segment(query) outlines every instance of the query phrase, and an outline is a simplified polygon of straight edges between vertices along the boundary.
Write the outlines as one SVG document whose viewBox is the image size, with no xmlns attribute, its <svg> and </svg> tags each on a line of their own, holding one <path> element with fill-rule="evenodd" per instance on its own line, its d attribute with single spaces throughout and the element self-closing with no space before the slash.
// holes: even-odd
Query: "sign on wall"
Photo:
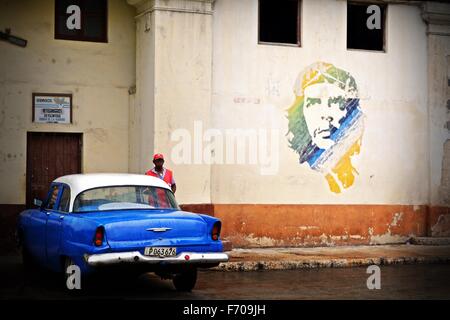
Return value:
<svg viewBox="0 0 450 320">
<path fill-rule="evenodd" d="M 72 94 L 61 94 L 33 93 L 33 122 L 40 123 L 55 123 L 70 124 L 72 121 Z"/>
<path fill-rule="evenodd" d="M 107 42 L 107 18 L 108 14 L 107 5 L 107 0 L 55 0 L 55 39 L 60 39 L 82 41 Z"/>
</svg>

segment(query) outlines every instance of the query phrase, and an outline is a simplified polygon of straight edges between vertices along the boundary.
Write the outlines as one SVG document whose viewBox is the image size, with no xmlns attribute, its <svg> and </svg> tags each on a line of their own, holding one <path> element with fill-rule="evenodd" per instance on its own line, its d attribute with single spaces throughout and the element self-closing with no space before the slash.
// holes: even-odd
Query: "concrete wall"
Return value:
<svg viewBox="0 0 450 320">
<path fill-rule="evenodd" d="M 154 150 L 171 155 L 165 164 L 174 170 L 178 185 L 177 198 L 185 209 L 215 215 L 223 220 L 224 236 L 241 246 L 320 245 L 405 242 L 410 236 L 445 234 L 446 226 L 434 232 L 439 221 L 448 216 L 448 208 L 430 200 L 442 187 L 437 182 L 442 174 L 442 164 L 432 165 L 443 159 L 443 152 L 435 153 L 429 142 L 438 140 L 441 147 L 444 142 L 440 123 L 430 121 L 428 98 L 436 73 L 430 75 L 427 30 L 421 6 L 389 3 L 386 21 L 386 53 L 346 49 L 346 1 L 302 1 L 302 47 L 257 44 L 258 0 L 181 1 L 128 0 L 138 8 L 138 45 L 149 49 L 151 59 L 138 55 L 137 70 L 150 70 L 152 77 L 137 82 L 137 97 L 144 95 L 138 88 L 145 88 L 155 96 L 142 99 L 153 117 L 148 125 L 154 128 L 154 138 L 149 131 L 143 136 L 153 142 Z M 356 82 L 362 115 L 361 130 L 363 136 L 355 143 L 356 151 L 349 155 L 353 180 L 337 193 L 322 172 L 314 170 L 306 163 L 299 164 L 299 155 L 288 146 L 288 110 L 300 97 L 294 86 L 299 73 L 306 67 L 317 62 L 327 62 L 350 73 Z M 150 149 L 141 154 L 140 171 L 151 166 Z M 243 152 L 237 150 L 239 142 L 245 146 Z M 448 36 L 438 40 L 448 45 Z M 143 32 L 139 25 L 148 26 Z"/>
<path fill-rule="evenodd" d="M 82 172 L 128 172 L 128 146 L 129 88 L 135 84 L 135 26 L 134 21 L 135 9 L 122 0 L 109 0 L 108 27 L 108 43 L 79 42 L 54 39 L 54 1 L 5 0 L 0 2 L 0 28 L 11 28 L 13 34 L 29 40 L 26 48 L 21 48 L 2 41 L 0 45 L 0 181 L 9 183 L 0 184 L 0 204 L 24 204 L 26 183 L 26 131 L 83 132 Z M 45 124 L 32 123 L 32 92 L 73 93 L 73 123 L 69 125 Z"/>
<path fill-rule="evenodd" d="M 428 49 L 428 79 L 429 85 L 428 94 L 429 116 L 429 147 L 430 161 L 429 165 L 430 171 L 430 202 L 431 206 L 430 219 L 430 236 L 450 236 L 450 230 L 450 114 L 450 20 L 450 5 L 442 3 L 425 3 L 423 17 L 428 23 L 427 27 L 428 39 L 427 43 Z"/>
<path fill-rule="evenodd" d="M 154 97 L 155 93 L 155 36 L 154 19 L 149 15 L 140 15 L 135 17 L 136 49 L 136 92 L 132 96 L 133 103 L 130 107 L 130 116 L 129 139 L 130 143 L 129 158 L 129 171 L 133 173 L 143 173 L 147 170 L 151 163 L 151 155 L 154 151 L 154 134 L 155 126 L 154 107 L 155 101 Z M 135 7 L 135 16 L 137 11 Z"/>
<path fill-rule="evenodd" d="M 151 155 L 158 151 L 166 154 L 166 166 L 174 170 L 178 187 L 177 199 L 186 209 L 215 215 L 223 220 L 223 235 L 238 246 L 321 245 L 404 242 L 412 235 L 448 236 L 450 228 L 448 197 L 448 88 L 449 24 L 437 22 L 427 16 L 450 17 L 450 7 L 443 4 L 422 7 L 389 2 L 386 23 L 386 53 L 346 49 L 346 2 L 331 0 L 302 0 L 301 47 L 258 44 L 258 0 L 109 0 L 108 44 L 53 40 L 53 1 L 3 1 L 0 5 L 1 28 L 12 27 L 13 33 L 30 40 L 26 49 L 1 42 L 0 83 L 0 181 L 10 181 L 7 187 L 0 185 L 0 204 L 23 204 L 25 200 L 26 131 L 55 131 L 84 132 L 83 171 L 143 172 L 152 166 Z M 303 101 L 303 89 L 296 85 L 296 79 L 305 68 L 318 62 L 317 66 L 335 67 L 349 72 L 357 84 L 362 119 L 358 124 L 358 138 L 348 153 L 342 155 L 349 165 L 342 176 L 334 170 L 342 186 L 337 193 L 324 170 L 313 170 L 307 162 L 299 163 L 299 154 L 290 147 L 288 110 Z M 40 125 L 31 123 L 31 92 L 51 92 L 72 93 L 74 97 L 74 123 L 70 125 Z M 242 152 L 237 150 L 240 142 L 244 147 Z"/>
<path fill-rule="evenodd" d="M 450 74 L 450 28 L 441 29 L 437 30 L 432 26 L 428 28 L 429 35 L 427 44 L 429 52 L 428 70 L 429 88 L 429 121 L 430 135 L 429 140 L 430 156 L 430 178 L 431 188 L 430 193 L 431 199 L 431 203 L 435 205 L 450 205 L 450 197 L 448 176 L 449 164 L 448 159 L 450 155 L 448 149 L 448 142 L 450 138 L 450 127 L 447 126 L 450 120 L 450 88 L 449 84 Z M 437 10 L 441 9 L 435 5 L 429 6 L 429 10 Z"/>
<path fill-rule="evenodd" d="M 214 203 L 333 204 L 424 204 L 428 202 L 428 148 L 427 97 L 428 84 L 427 71 L 427 46 L 426 25 L 421 19 L 419 7 L 403 5 L 389 5 L 387 16 L 386 53 L 346 49 L 346 2 L 328 0 L 302 1 L 302 48 L 257 44 L 257 1 L 228 1 L 218 0 L 215 4 L 214 27 L 213 90 L 213 127 L 222 128 L 264 129 L 273 128 L 278 130 L 278 145 L 279 169 L 274 175 L 261 175 L 259 165 L 214 165 L 212 177 L 214 184 L 212 195 Z M 338 194 L 331 192 L 323 175 L 310 169 L 307 164 L 299 164 L 298 155 L 289 148 L 286 135 L 288 130 L 287 111 L 296 98 L 293 92 L 295 80 L 300 71 L 316 61 L 328 62 L 351 73 L 355 79 L 360 91 L 361 108 L 366 117 L 360 154 L 353 159 L 357 173 L 353 186 Z"/>
<path fill-rule="evenodd" d="M 137 118 L 141 119 L 141 146 L 140 151 L 136 148 L 136 158 L 140 158 L 140 163 L 135 165 L 139 172 L 144 172 L 153 166 L 151 157 L 155 151 L 166 155 L 166 167 L 174 170 L 177 185 L 182 186 L 177 193 L 178 201 L 190 203 L 210 203 L 210 166 L 202 163 L 194 164 L 177 161 L 178 156 L 177 147 L 183 134 L 189 134 L 194 131 L 193 126 L 194 121 L 200 119 L 208 128 L 209 124 L 211 103 L 212 37 L 212 14 L 210 1 L 149 1 L 129 0 L 137 9 L 137 88 L 136 92 L 137 108 Z"/>
<path fill-rule="evenodd" d="M 302 1 L 302 47 L 258 44 L 257 34 L 258 18 L 258 1 L 216 0 L 214 8 L 213 39 L 213 81 L 211 126 L 223 132 L 233 128 L 255 131 L 262 129 L 273 149 L 271 164 L 279 162 L 278 170 L 273 174 L 263 173 L 262 157 L 253 164 L 228 164 L 212 164 L 211 205 L 207 210 L 223 220 L 225 236 L 239 246 L 367 244 L 405 242 L 410 236 L 447 235 L 450 229 L 448 225 L 449 210 L 442 200 L 446 196 L 441 181 L 447 167 L 443 162 L 443 145 L 448 134 L 442 127 L 446 120 L 442 103 L 446 92 L 446 59 L 449 37 L 441 36 L 437 42 L 439 49 L 435 54 L 436 63 L 431 60 L 427 48 L 435 43 L 432 37 L 427 37 L 427 27 L 420 6 L 389 3 L 386 21 L 386 53 L 346 49 L 346 2 L 328 0 Z M 359 150 L 350 159 L 356 171 L 354 183 L 340 193 L 333 192 L 322 174 L 311 169 L 307 163 L 299 164 L 299 157 L 288 145 L 288 129 L 287 110 L 295 102 L 294 85 L 298 74 L 307 66 L 318 61 L 326 62 L 351 73 L 358 86 L 361 110 L 364 115 L 364 129 Z M 434 92 L 438 88 L 439 107 L 428 106 L 428 94 Z M 439 12 L 449 12 L 445 6 Z M 275 132 L 275 138 L 271 140 L 269 136 Z"/>
<path fill-rule="evenodd" d="M 213 17 L 209 14 L 204 14 L 164 11 L 156 11 L 156 41 L 158 48 L 156 55 L 156 86 L 157 90 L 155 97 L 157 107 L 155 111 L 155 150 L 162 150 L 169 156 L 169 151 L 174 152 L 172 137 L 174 130 L 187 126 L 191 128 L 193 120 L 202 119 L 207 127 L 209 125 L 211 101 L 212 35 L 211 26 Z M 181 193 L 177 195 L 180 201 L 194 202 L 192 201 L 210 202 L 210 187 L 211 179 L 209 165 L 199 164 L 194 166 L 190 165 L 179 165 L 176 175 L 177 184 L 183 186 Z M 169 160 L 167 166 L 174 166 Z M 192 5 L 197 5 L 194 1 Z"/>
</svg>

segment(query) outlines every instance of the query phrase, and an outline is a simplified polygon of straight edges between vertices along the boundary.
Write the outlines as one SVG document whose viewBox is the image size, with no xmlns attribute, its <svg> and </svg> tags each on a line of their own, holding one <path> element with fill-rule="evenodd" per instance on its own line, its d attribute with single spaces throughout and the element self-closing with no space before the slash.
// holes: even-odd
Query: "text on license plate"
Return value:
<svg viewBox="0 0 450 320">
<path fill-rule="evenodd" d="M 145 255 L 150 256 L 167 257 L 176 256 L 176 248 L 174 247 L 146 247 L 144 253 Z"/>
</svg>

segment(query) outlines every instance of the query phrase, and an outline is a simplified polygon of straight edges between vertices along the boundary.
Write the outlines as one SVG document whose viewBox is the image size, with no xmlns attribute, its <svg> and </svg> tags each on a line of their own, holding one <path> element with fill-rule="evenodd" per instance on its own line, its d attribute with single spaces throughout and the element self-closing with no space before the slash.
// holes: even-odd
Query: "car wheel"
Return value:
<svg viewBox="0 0 450 320">
<path fill-rule="evenodd" d="M 36 271 L 36 264 L 33 258 L 26 247 L 24 245 L 22 248 L 22 261 L 25 273 L 31 273 L 35 271 Z"/>
<path fill-rule="evenodd" d="M 44 271 L 34 258 L 26 247 L 22 245 L 21 252 L 22 253 L 23 277 L 24 285 L 27 286 L 31 285 L 32 286 L 39 282 L 45 275 Z"/>
<path fill-rule="evenodd" d="M 195 268 L 188 270 L 175 274 L 173 277 L 173 283 L 177 291 L 188 292 L 190 292 L 194 287 L 196 283 L 197 277 L 197 270 L 198 269 Z"/>
</svg>

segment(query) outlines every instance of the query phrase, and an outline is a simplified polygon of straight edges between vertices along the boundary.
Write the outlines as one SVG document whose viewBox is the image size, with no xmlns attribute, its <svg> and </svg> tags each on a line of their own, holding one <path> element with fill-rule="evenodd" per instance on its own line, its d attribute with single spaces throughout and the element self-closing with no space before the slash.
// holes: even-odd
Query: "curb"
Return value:
<svg viewBox="0 0 450 320">
<path fill-rule="evenodd" d="M 379 258 L 347 259 L 303 260 L 304 261 L 266 261 L 232 262 L 221 263 L 219 266 L 209 269 L 213 271 L 251 271 L 274 270 L 290 270 L 305 269 L 328 268 L 335 268 L 358 267 L 373 265 L 396 265 L 419 264 L 450 263 L 450 257 L 406 257 L 388 258 L 383 257 Z"/>
<path fill-rule="evenodd" d="M 411 244 L 416 245 L 440 246 L 446 246 L 450 245 L 450 237 L 413 237 L 409 240 Z"/>
</svg>

